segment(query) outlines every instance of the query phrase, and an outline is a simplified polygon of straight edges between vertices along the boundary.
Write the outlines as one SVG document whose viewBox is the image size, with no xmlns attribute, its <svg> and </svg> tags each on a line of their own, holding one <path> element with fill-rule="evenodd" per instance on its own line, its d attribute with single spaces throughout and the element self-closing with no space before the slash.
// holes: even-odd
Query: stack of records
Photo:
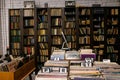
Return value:
<svg viewBox="0 0 120 80">
<path fill-rule="evenodd" d="M 67 76 L 68 78 L 67 73 L 63 73 L 55 72 L 45 72 L 39 71 L 35 79 L 36 80 L 67 80 Z"/>
<path fill-rule="evenodd" d="M 44 66 L 48 66 L 59 67 L 68 67 L 69 65 L 69 61 L 64 60 L 60 61 L 56 60 L 47 60 L 49 61 L 45 62 Z"/>
</svg>

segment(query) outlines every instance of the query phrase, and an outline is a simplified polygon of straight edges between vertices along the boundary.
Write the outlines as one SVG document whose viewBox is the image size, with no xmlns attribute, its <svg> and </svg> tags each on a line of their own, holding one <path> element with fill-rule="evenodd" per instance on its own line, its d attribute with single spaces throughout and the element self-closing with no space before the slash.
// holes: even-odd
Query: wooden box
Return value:
<svg viewBox="0 0 120 80">
<path fill-rule="evenodd" d="M 35 63 L 34 59 L 32 59 L 29 61 L 21 67 L 14 72 L 0 72 L 0 80 L 22 80 L 30 74 L 35 70 Z"/>
</svg>

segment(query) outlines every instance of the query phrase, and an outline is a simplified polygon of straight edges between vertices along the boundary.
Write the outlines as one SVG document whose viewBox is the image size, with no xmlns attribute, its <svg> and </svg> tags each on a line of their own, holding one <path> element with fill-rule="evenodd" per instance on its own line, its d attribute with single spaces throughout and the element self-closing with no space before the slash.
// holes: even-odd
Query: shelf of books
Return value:
<svg viewBox="0 0 120 80">
<path fill-rule="evenodd" d="M 10 49 L 10 54 L 11 54 L 15 57 L 20 56 L 21 51 L 20 53 L 21 49 L 21 43 L 20 45 L 21 41 L 21 29 L 20 22 L 21 24 L 20 19 L 20 9 L 10 9 L 9 12 L 9 28 L 10 32 L 9 30 L 10 36 L 9 35 L 10 41 L 10 47 L 9 45 Z"/>
<path fill-rule="evenodd" d="M 34 17 L 35 13 L 34 15 L 34 9 L 32 8 L 25 8 L 27 9 L 23 9 L 23 46 L 24 54 L 29 55 L 34 55 L 35 51 L 35 28 L 34 23 L 35 25 L 34 21 Z"/>
<path fill-rule="evenodd" d="M 61 49 L 62 45 L 62 38 L 61 33 L 63 25 L 63 9 L 61 8 L 50 8 L 50 26 L 51 34 L 50 32 L 51 36 L 51 45 L 50 43 L 51 47 L 51 54 L 52 52 L 53 51 L 56 49 Z"/>
<path fill-rule="evenodd" d="M 93 25 L 92 32 L 92 38 L 93 36 L 92 40 L 93 38 L 92 45 L 94 46 L 92 46 L 94 50 L 98 57 L 97 56 L 97 60 L 102 60 L 104 53 L 105 49 L 104 51 L 105 47 L 105 10 L 104 9 L 106 8 L 99 7 L 95 8 L 97 7 L 93 7 L 92 12 L 92 27 Z"/>
<path fill-rule="evenodd" d="M 49 33 L 48 18 L 48 9 L 46 8 L 38 8 L 37 11 L 37 48 L 38 54 L 36 55 L 40 56 L 38 58 L 38 62 L 41 62 L 39 64 L 41 65 L 42 64 L 48 60 L 49 56 L 48 52 L 49 54 Z"/>
<path fill-rule="evenodd" d="M 106 41 L 107 45 L 106 43 L 106 49 L 107 47 L 106 52 L 107 58 L 108 58 L 112 61 L 117 61 L 118 57 L 119 49 L 119 44 L 120 46 L 119 41 L 120 43 L 119 38 L 120 38 L 119 35 L 120 37 L 119 33 L 120 35 L 119 31 L 120 27 L 119 29 L 120 25 L 120 21 L 119 17 L 120 19 L 119 13 L 120 15 L 120 9 L 117 7 L 113 7 L 115 8 L 107 8 L 107 16 L 106 21 L 107 25 L 106 23 L 107 26 L 106 31 L 106 39 L 107 37 Z"/>
<path fill-rule="evenodd" d="M 71 49 L 76 49 L 76 8 L 74 7 L 65 7 L 64 10 L 64 17 L 65 15 L 64 22 L 64 26 L 65 24 L 64 28 L 64 32 L 66 39 L 68 43 L 68 47 Z"/>
<path fill-rule="evenodd" d="M 90 49 L 91 47 L 91 8 L 89 7 L 79 7 L 78 10 L 77 15 L 78 13 L 78 33 L 79 41 L 78 39 L 79 45 L 78 44 L 79 48 L 80 49 Z"/>
</svg>

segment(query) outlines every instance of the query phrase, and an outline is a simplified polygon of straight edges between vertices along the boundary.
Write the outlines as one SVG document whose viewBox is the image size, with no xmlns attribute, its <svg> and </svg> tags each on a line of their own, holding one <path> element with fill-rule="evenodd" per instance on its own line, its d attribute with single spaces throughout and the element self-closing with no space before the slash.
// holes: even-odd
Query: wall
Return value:
<svg viewBox="0 0 120 80">
<path fill-rule="evenodd" d="M 1 13 L 2 16 L 1 17 L 2 21 L 1 19 L 1 25 L 2 25 L 1 27 L 2 31 L 0 31 L 0 35 L 2 32 L 2 36 L 4 37 L 0 38 L 1 43 L 0 41 L 1 48 L 0 46 L 0 50 L 2 50 L 2 52 L 0 52 L 0 53 L 4 54 L 6 53 L 6 49 L 8 45 L 9 47 L 9 37 L 8 22 L 9 24 L 8 20 L 9 22 L 8 17 L 8 9 L 13 8 L 23 8 L 24 6 L 24 1 L 35 1 L 36 7 L 44 7 L 44 4 L 47 3 L 48 3 L 48 7 L 64 7 L 65 5 L 65 1 L 67 0 L 0 0 L 1 6 L 2 6 Z M 101 6 L 120 6 L 120 0 L 74 0 L 76 1 L 76 5 L 79 6 L 92 6 L 92 4 L 101 4 Z"/>
</svg>

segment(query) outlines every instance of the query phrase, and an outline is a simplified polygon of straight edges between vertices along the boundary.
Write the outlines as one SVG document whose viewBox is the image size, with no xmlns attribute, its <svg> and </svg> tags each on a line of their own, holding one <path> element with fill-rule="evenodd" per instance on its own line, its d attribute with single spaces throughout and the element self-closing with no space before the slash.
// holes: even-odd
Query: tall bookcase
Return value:
<svg viewBox="0 0 120 80">
<path fill-rule="evenodd" d="M 76 41 L 77 43 L 76 38 L 76 8 L 73 6 L 68 6 L 70 7 L 65 7 L 64 10 L 64 30 L 63 31 L 65 35 L 66 39 L 68 43 L 68 47 L 72 50 L 75 50 L 77 46 L 76 45 Z"/>
<path fill-rule="evenodd" d="M 23 32 L 23 37 L 22 35 L 23 43 L 23 48 L 22 46 L 23 50 L 23 53 L 29 55 L 34 55 L 35 53 L 35 19 L 34 21 L 35 16 L 33 15 L 35 15 L 35 11 L 34 10 L 36 9 L 32 8 L 27 8 L 23 9 L 23 30 L 22 28 Z"/>
<path fill-rule="evenodd" d="M 79 7 L 78 9 L 77 7 L 78 21 L 77 19 L 78 23 L 77 21 L 78 28 L 77 26 L 78 30 L 77 28 L 78 32 L 77 30 L 78 36 L 78 46 L 77 44 L 78 48 L 79 49 L 90 49 L 91 47 L 92 42 L 90 41 L 92 41 L 91 38 L 91 30 L 92 32 L 91 27 L 91 21 L 92 23 L 91 18 L 91 8 L 89 7 Z"/>
<path fill-rule="evenodd" d="M 49 23 L 48 17 L 49 13 L 48 15 L 49 9 L 47 8 L 38 8 L 37 11 L 37 54 L 38 52 L 37 56 L 39 56 L 37 58 L 38 64 L 43 66 L 43 63 L 47 61 L 49 57 L 49 49 L 50 51 L 49 46 L 50 48 L 49 43 L 49 37 L 50 37 L 49 33 L 49 29 L 50 29 L 48 25 Z"/>
<path fill-rule="evenodd" d="M 21 44 L 22 40 L 21 35 L 22 37 L 21 32 L 22 32 L 21 29 L 21 15 L 20 17 L 21 13 L 21 10 L 19 9 L 10 9 L 9 12 L 9 28 L 10 32 L 9 30 L 10 37 L 9 35 L 10 47 L 9 45 L 10 49 L 10 54 L 11 52 L 14 57 L 20 56 L 22 48 L 21 50 L 21 47 L 22 45 Z"/>
<path fill-rule="evenodd" d="M 106 57 L 110 59 L 112 61 L 117 61 L 119 56 L 120 56 L 119 52 L 120 44 L 120 40 L 119 42 L 120 36 L 120 30 L 119 32 L 120 28 L 120 11 L 119 7 L 110 7 L 106 9 L 106 14 L 107 12 L 106 19 L 106 27 L 107 25 L 106 30 Z"/>
<path fill-rule="evenodd" d="M 63 15 L 63 8 L 50 8 L 50 40 L 51 40 L 50 44 L 51 48 L 50 46 L 51 50 L 50 54 L 51 53 L 53 52 L 53 50 L 57 49 L 61 49 L 62 45 L 62 41 L 63 41 L 61 34 L 61 32 L 63 29 L 63 20 L 64 22 Z"/>
<path fill-rule="evenodd" d="M 103 56 L 105 52 L 104 53 L 105 49 L 105 15 L 106 17 L 105 12 L 105 8 L 103 7 L 93 7 L 92 10 L 92 39 L 93 39 L 92 43 L 92 47 L 94 51 L 97 55 L 97 60 L 102 60 L 103 58 Z"/>
</svg>

